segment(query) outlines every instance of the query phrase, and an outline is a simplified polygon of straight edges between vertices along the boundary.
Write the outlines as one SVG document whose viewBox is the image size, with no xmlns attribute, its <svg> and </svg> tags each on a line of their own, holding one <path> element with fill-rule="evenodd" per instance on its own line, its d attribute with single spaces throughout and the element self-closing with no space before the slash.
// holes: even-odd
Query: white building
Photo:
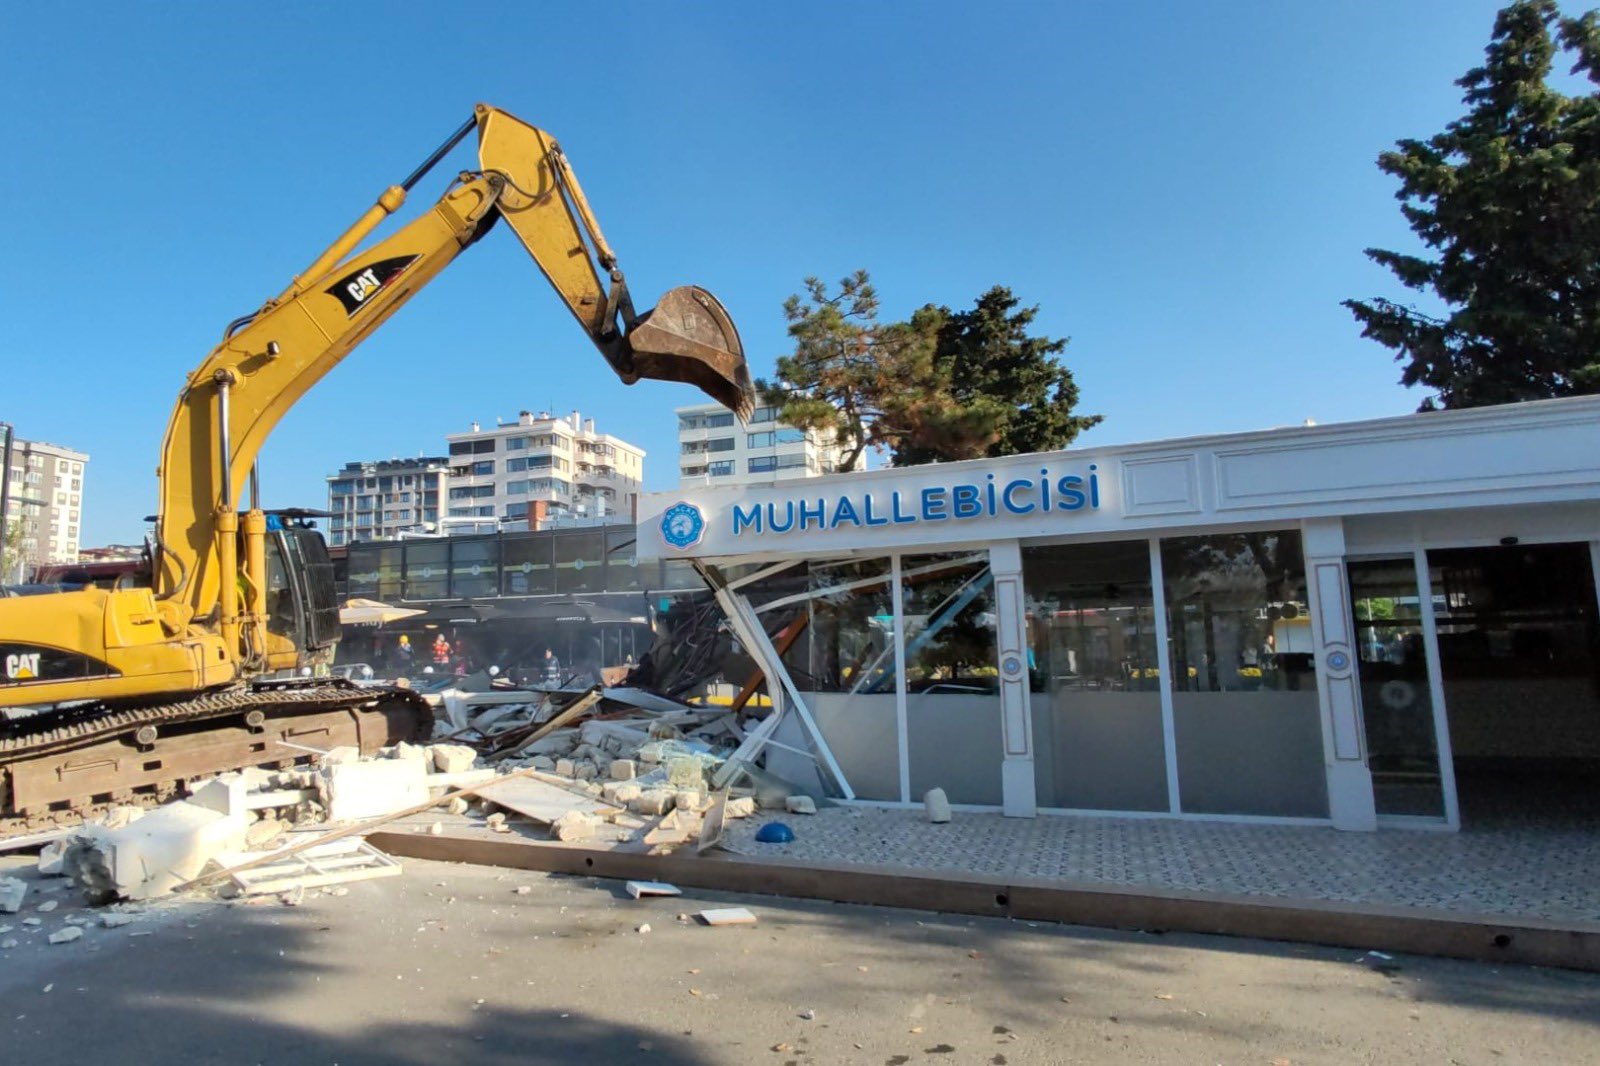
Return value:
<svg viewBox="0 0 1600 1066">
<path fill-rule="evenodd" d="M 741 426 L 727 409 L 715 403 L 676 408 L 678 423 L 680 486 L 756 484 L 818 476 L 863 467 L 860 456 L 853 467 L 843 468 L 839 464 L 845 448 L 830 438 L 810 434 L 776 420 L 776 409 L 770 406 L 757 406 L 749 422 Z"/>
<path fill-rule="evenodd" d="M 401 533 L 434 531 L 447 490 L 450 465 L 446 456 L 347 463 L 339 472 L 328 476 L 329 544 L 339 546 L 359 541 L 396 539 Z"/>
<path fill-rule="evenodd" d="M 88 455 L 50 443 L 13 439 L 10 465 L 9 498 L 4 501 L 7 535 L 20 523 L 21 533 L 17 542 L 22 570 L 45 563 L 76 563 L 79 551 L 84 478 Z"/>
<path fill-rule="evenodd" d="M 515 422 L 484 429 L 475 423 L 470 432 L 449 435 L 450 477 L 443 525 L 451 532 L 491 532 L 497 529 L 536 529 L 545 519 L 632 517 L 641 487 L 645 451 L 613 435 L 596 432 L 594 419 L 582 419 L 576 410 L 565 418 L 522 411 Z"/>
<path fill-rule="evenodd" d="M 1498 817 L 1591 809 L 1600 765 L 1600 397 L 1578 397 L 1496 407 L 873 471 L 767 486 L 681 488 L 641 500 L 638 557 L 700 560 L 737 637 L 769 679 L 775 711 L 739 750 L 781 776 L 846 800 L 911 805 L 936 786 L 952 800 L 1029 818 L 1042 811 L 1328 825 L 1347 830 L 1489 826 Z M 802 620 L 801 637 L 780 654 L 767 634 Z"/>
</svg>

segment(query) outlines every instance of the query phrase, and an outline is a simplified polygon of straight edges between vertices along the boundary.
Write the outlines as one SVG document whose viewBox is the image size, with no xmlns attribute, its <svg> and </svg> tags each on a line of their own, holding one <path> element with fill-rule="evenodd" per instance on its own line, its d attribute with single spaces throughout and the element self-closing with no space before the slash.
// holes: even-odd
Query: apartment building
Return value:
<svg viewBox="0 0 1600 1066">
<path fill-rule="evenodd" d="M 448 435 L 450 472 L 446 513 L 441 523 L 455 533 L 488 533 L 499 529 L 524 530 L 569 519 L 632 518 L 642 483 L 644 450 L 613 435 L 597 432 L 594 419 L 583 419 L 577 410 L 565 417 L 522 411 L 514 422 L 484 428 L 475 422 L 470 432 Z"/>
<path fill-rule="evenodd" d="M 13 573 L 0 575 L 0 579 L 11 579 L 35 566 L 51 563 L 74 563 L 78 560 L 85 468 L 90 456 L 55 444 L 12 438 L 9 456 L 9 475 L 6 497 L 0 504 L 5 510 L 7 538 L 17 536 Z M 20 527 L 20 534 L 10 532 Z"/>
<path fill-rule="evenodd" d="M 776 407 L 757 406 L 749 422 L 741 426 L 730 411 L 714 403 L 675 408 L 678 419 L 680 486 L 753 484 L 802 478 L 863 468 L 860 456 L 850 468 L 839 465 L 846 448 L 833 438 L 805 432 L 776 420 Z"/>
<path fill-rule="evenodd" d="M 445 455 L 407 459 L 349 462 L 338 472 L 328 476 L 329 544 L 341 547 L 357 541 L 390 540 L 409 532 L 431 532 L 436 530 L 448 486 L 450 461 Z"/>
</svg>

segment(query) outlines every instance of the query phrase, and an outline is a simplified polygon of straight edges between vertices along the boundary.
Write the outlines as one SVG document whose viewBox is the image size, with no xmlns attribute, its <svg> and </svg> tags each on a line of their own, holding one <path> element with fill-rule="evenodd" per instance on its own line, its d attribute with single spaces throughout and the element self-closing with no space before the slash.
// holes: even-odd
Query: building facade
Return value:
<svg viewBox="0 0 1600 1066">
<path fill-rule="evenodd" d="M 678 422 L 680 486 L 757 484 L 818 476 L 862 467 L 859 456 L 854 467 L 841 467 L 841 460 L 847 449 L 834 440 L 777 422 L 775 407 L 757 406 L 748 424 L 740 425 L 729 410 L 715 403 L 675 408 Z"/>
<path fill-rule="evenodd" d="M 910 805 L 937 786 L 954 801 L 1028 818 L 1041 811 L 1322 824 L 1344 829 L 1472 827 L 1503 813 L 1591 809 L 1600 770 L 1600 397 L 1584 397 L 1368 421 L 864 472 L 787 485 L 687 488 L 641 501 L 639 556 L 696 561 L 740 640 L 773 684 L 776 712 L 748 737 L 739 757 L 843 800 Z"/>
<path fill-rule="evenodd" d="M 5 507 L 7 537 L 16 536 L 18 562 L 24 573 L 36 566 L 55 563 L 76 563 L 78 558 L 87 454 L 49 443 L 13 438 L 10 457 L 9 499 L 0 502 Z M 0 579 L 12 579 L 18 575 L 0 575 Z"/>
<path fill-rule="evenodd" d="M 435 532 L 448 488 L 450 462 L 446 456 L 350 462 L 338 472 L 328 476 L 329 544 L 336 547 L 360 541 L 395 539 L 403 533 Z"/>
<path fill-rule="evenodd" d="M 450 532 L 488 533 L 500 528 L 525 530 L 539 527 L 542 517 L 633 517 L 643 475 L 644 450 L 613 435 L 597 432 L 593 419 L 584 420 L 576 410 L 566 417 L 523 411 L 515 422 L 486 429 L 475 424 L 470 432 L 449 435 L 449 484 L 444 522 Z"/>
</svg>

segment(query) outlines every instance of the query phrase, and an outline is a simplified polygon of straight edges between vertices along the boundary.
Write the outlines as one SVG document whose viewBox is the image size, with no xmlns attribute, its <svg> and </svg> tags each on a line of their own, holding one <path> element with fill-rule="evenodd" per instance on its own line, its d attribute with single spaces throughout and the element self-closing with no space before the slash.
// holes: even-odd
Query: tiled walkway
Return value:
<svg viewBox="0 0 1600 1066">
<path fill-rule="evenodd" d="M 1449 911 L 1600 923 L 1600 831 L 1591 826 L 1544 828 L 1518 826 L 1456 833 L 1386 829 L 1373 833 L 1342 832 L 1326 827 L 1228 824 L 1191 821 L 1045 815 L 1034 819 L 1007 819 L 996 813 L 956 813 L 951 824 L 930 825 L 919 811 L 828 807 L 815 816 L 765 814 L 730 825 L 728 843 L 740 854 L 779 856 L 816 863 L 885 865 L 986 875 L 1055 879 L 1174 890 L 1443 909 Z M 795 829 L 796 841 L 783 845 L 760 844 L 752 838 L 761 824 L 778 818 Z"/>
</svg>

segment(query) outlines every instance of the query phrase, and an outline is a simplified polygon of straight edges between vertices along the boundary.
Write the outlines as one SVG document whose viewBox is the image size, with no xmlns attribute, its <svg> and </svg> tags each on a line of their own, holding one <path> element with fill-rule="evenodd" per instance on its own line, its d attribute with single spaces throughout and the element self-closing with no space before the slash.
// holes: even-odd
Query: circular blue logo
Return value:
<svg viewBox="0 0 1600 1066">
<path fill-rule="evenodd" d="M 1328 654 L 1327 658 L 1327 662 L 1330 669 L 1336 671 L 1342 671 L 1348 668 L 1350 664 L 1350 660 L 1347 654 L 1341 651 L 1333 651 Z"/>
<path fill-rule="evenodd" d="M 680 502 L 668 508 L 662 515 L 660 526 L 663 542 L 677 550 L 686 550 L 698 544 L 704 535 L 706 525 L 703 513 L 698 506 L 685 502 Z"/>
</svg>

